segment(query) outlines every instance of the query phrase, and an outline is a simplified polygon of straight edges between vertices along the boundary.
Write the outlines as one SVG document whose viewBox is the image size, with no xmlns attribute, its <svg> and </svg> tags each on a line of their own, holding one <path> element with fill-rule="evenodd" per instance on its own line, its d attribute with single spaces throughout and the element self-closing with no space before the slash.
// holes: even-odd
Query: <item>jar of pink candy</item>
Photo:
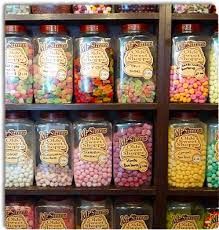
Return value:
<svg viewBox="0 0 219 230">
<path fill-rule="evenodd" d="M 178 24 L 176 28 L 177 34 L 173 37 L 172 42 L 172 64 L 170 74 L 170 102 L 180 102 L 187 103 L 191 102 L 200 103 L 205 103 L 207 99 L 208 95 L 208 81 L 206 61 L 206 57 L 208 56 L 209 48 L 209 37 L 200 34 L 201 28 L 200 24 Z"/>
<path fill-rule="evenodd" d="M 33 99 L 33 83 L 32 68 L 33 50 L 32 41 L 30 37 L 26 33 L 26 27 L 22 25 L 7 25 L 5 28 L 6 32 L 5 43 L 5 102 L 9 104 L 10 103 L 32 103 Z"/>
<path fill-rule="evenodd" d="M 150 185 L 152 176 L 152 125 L 149 123 L 144 121 L 144 117 L 141 113 L 137 112 L 128 112 L 122 114 L 122 120 L 115 124 L 114 128 L 113 141 L 113 170 L 114 182 L 116 186 L 134 187 L 138 187 L 144 185 Z"/>
<path fill-rule="evenodd" d="M 78 4 L 77 5 L 73 5 L 72 7 L 73 9 L 73 13 L 76 14 L 107 14 L 112 13 L 112 5 L 103 5 L 105 4 L 100 5 L 96 4 L 97 5 L 85 4 L 87 5 Z"/>
<path fill-rule="evenodd" d="M 72 184 L 73 176 L 71 154 L 71 123 L 65 119 L 64 113 L 60 112 L 45 112 L 41 114 L 41 120 L 36 124 L 37 138 L 37 154 L 36 165 L 37 163 L 35 178 L 37 186 L 41 186 L 45 187 L 48 186 L 52 187 L 63 186 L 69 186 Z"/>
<path fill-rule="evenodd" d="M 79 121 L 74 123 L 73 129 L 74 131 L 74 147 L 73 151 L 74 165 L 74 178 L 76 187 L 92 187 L 107 186 L 110 184 L 112 176 L 112 127 L 110 122 L 105 121 L 101 113 L 97 112 L 89 112 L 85 114 L 83 112 L 80 116 L 83 118 Z"/>
</svg>

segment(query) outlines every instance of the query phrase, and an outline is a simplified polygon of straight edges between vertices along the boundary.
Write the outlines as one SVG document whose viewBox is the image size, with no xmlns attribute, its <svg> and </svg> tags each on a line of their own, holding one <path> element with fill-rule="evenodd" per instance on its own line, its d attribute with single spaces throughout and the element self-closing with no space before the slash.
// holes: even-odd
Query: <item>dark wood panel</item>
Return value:
<svg viewBox="0 0 219 230">
<path fill-rule="evenodd" d="M 183 14 L 173 13 L 172 16 L 172 20 L 213 20 L 217 21 L 218 19 L 218 15 L 216 14 L 203 14 L 199 13 L 189 14 Z"/>
<path fill-rule="evenodd" d="M 218 109 L 218 104 L 202 103 L 204 104 L 192 103 L 170 103 L 169 105 L 169 109 L 172 110 L 210 110 L 214 111 Z"/>
<path fill-rule="evenodd" d="M 169 188 L 168 193 L 169 196 L 180 196 L 187 197 L 191 196 L 208 197 L 219 197 L 219 191 L 218 189 L 214 189 L 208 188 L 204 187 L 206 188 L 193 188 L 185 189 L 173 188 Z"/>
</svg>

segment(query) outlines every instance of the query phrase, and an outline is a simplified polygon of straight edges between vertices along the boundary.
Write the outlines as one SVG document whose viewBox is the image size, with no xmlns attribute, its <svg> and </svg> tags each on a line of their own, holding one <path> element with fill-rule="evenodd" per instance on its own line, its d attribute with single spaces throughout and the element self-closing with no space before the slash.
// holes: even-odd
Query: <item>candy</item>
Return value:
<svg viewBox="0 0 219 230">
<path fill-rule="evenodd" d="M 104 37 L 98 33 L 105 31 L 105 27 L 102 25 L 86 25 L 81 27 L 81 31 L 87 33 L 85 37 L 83 35 L 75 40 L 74 52 L 75 56 L 74 63 L 74 93 L 75 99 L 77 103 L 107 103 L 112 102 L 113 98 L 113 51 L 111 47 L 111 39 Z M 89 30 L 93 32 L 88 35 Z"/>
<path fill-rule="evenodd" d="M 209 8 L 210 10 L 211 6 L 210 4 L 173 4 L 173 11 L 176 13 L 207 13 L 205 14 L 209 13 Z"/>
<path fill-rule="evenodd" d="M 97 14 L 101 13 L 105 14 L 112 13 L 112 5 L 83 5 L 77 4 L 79 5 L 73 5 L 73 10 L 74 14 Z"/>
<path fill-rule="evenodd" d="M 9 229 L 34 229 L 34 206 L 27 202 L 23 203 L 24 202 L 7 202 L 5 208 L 5 220 L 6 228 Z"/>
<path fill-rule="evenodd" d="M 29 5 L 21 4 L 7 4 L 5 7 L 5 14 L 15 14 L 19 15 L 30 14 L 30 7 Z"/>
<path fill-rule="evenodd" d="M 207 208 L 206 210 L 204 222 L 204 229 L 218 229 L 219 227 L 219 220 L 218 222 L 219 216 L 219 208 L 217 207 L 210 207 L 212 208 Z"/>
<path fill-rule="evenodd" d="M 115 11 L 118 13 L 135 12 L 157 12 L 158 10 L 158 5 L 149 5 L 133 4 L 123 4 L 121 5 L 116 5 L 115 7 Z"/>
<path fill-rule="evenodd" d="M 58 4 L 60 5 L 52 4 L 43 4 L 41 5 L 32 5 L 31 7 L 33 15 L 34 14 L 44 14 L 48 13 L 55 14 L 60 14 L 71 13 L 71 5 L 64 5 Z"/>
<path fill-rule="evenodd" d="M 152 171 L 152 125 L 145 123 L 131 122 L 133 123 L 116 124 L 115 129 L 117 130 L 113 136 L 113 168 L 114 182 L 116 186 L 134 187 L 138 187 L 142 185 L 148 185 L 151 183 Z"/>
<path fill-rule="evenodd" d="M 64 26 L 60 25 L 42 25 L 40 28 L 41 32 L 45 34 L 35 39 L 35 47 L 39 47 L 35 53 L 34 60 L 34 92 L 35 102 L 38 103 L 59 104 L 62 103 L 71 103 L 73 91 L 72 52 L 72 40 L 70 37 L 62 33 L 66 30 Z"/>
<path fill-rule="evenodd" d="M 169 127 L 168 146 L 169 146 L 168 155 L 168 183 L 170 186 L 182 188 L 197 187 L 202 187 L 204 182 L 205 177 L 206 155 L 206 125 L 198 121 L 194 121 L 186 119 L 176 121 L 179 123 L 172 121 Z"/>
</svg>

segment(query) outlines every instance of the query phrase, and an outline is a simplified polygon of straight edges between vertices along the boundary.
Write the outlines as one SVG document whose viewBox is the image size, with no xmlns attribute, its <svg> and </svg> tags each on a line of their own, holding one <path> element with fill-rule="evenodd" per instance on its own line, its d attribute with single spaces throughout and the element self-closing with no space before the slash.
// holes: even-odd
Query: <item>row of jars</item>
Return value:
<svg viewBox="0 0 219 230">
<path fill-rule="evenodd" d="M 52 198 L 45 200 L 41 200 L 36 203 L 25 201 L 6 201 L 5 214 L 5 224 L 7 229 L 75 229 L 104 229 L 152 229 L 153 219 L 153 210 L 150 203 L 139 197 L 130 198 L 126 196 L 117 198 L 113 204 L 109 198 L 105 199 L 104 197 L 93 197 L 84 197 L 74 204 L 72 200 L 62 200 L 62 198 Z M 205 207 L 201 204 L 193 202 L 188 202 L 170 201 L 167 206 L 166 225 L 166 229 L 218 229 L 219 225 L 218 221 L 219 209 L 216 205 L 208 205 Z"/>
<path fill-rule="evenodd" d="M 88 196 L 74 202 L 70 199 L 63 200 L 63 197 L 51 197 L 46 200 L 41 200 L 36 203 L 26 201 L 22 203 L 22 201 L 10 201 L 6 202 L 6 219 L 5 224 L 8 229 L 83 229 L 152 229 L 153 217 L 153 210 L 150 202 L 146 202 L 144 198 L 134 197 L 118 197 L 113 204 L 109 198 L 98 196 Z"/>
<path fill-rule="evenodd" d="M 5 187 L 17 187 L 32 186 L 34 178 L 34 169 L 36 163 L 35 177 L 36 185 L 46 187 L 68 186 L 72 184 L 73 174 L 76 187 L 93 187 L 106 186 L 110 185 L 113 174 L 114 184 L 119 187 L 123 186 L 128 187 L 138 187 L 144 185 L 150 185 L 152 176 L 152 166 L 153 128 L 151 124 L 145 121 L 141 113 L 135 112 L 121 113 L 120 121 L 117 121 L 114 125 L 112 136 L 112 126 L 110 122 L 104 120 L 100 113 L 89 112 L 85 114 L 81 113 L 81 120 L 73 123 L 73 130 L 71 127 L 71 123 L 64 119 L 63 113 L 41 113 L 41 120 L 36 123 L 36 129 L 34 129 L 34 124 L 30 121 L 23 119 L 27 115 L 23 113 L 14 114 L 12 112 L 7 114 L 5 129 L 5 168 Z M 208 123 L 208 135 L 207 132 L 207 125 L 203 123 L 190 113 L 180 113 L 180 116 L 170 121 L 169 130 L 168 183 L 170 186 L 187 188 L 190 187 L 202 187 L 206 177 L 208 187 L 218 188 L 219 184 L 217 178 L 219 177 L 218 136 L 218 126 L 217 121 Z M 37 148 L 35 152 L 35 142 Z"/>
<path fill-rule="evenodd" d="M 41 34 L 33 39 L 25 35 L 26 27 L 19 25 L 6 25 L 5 58 L 5 103 L 32 103 L 34 98 L 36 103 L 50 103 L 54 104 L 71 103 L 73 95 L 75 103 L 109 103 L 113 101 L 115 87 L 116 99 L 119 103 L 154 103 L 156 91 L 157 61 L 157 40 L 155 36 L 149 33 L 149 24 L 126 24 L 122 26 L 123 33 L 117 40 L 117 72 L 114 74 L 114 61 L 113 40 L 106 35 L 106 26 L 100 25 L 84 25 L 80 26 L 81 33 L 80 37 L 74 39 L 74 52 L 73 49 L 72 38 L 67 35 L 66 27 L 62 25 L 40 25 Z M 198 35 L 201 29 L 199 24 L 179 24 L 177 28 L 178 35 L 173 37 L 172 58 L 172 64 L 170 78 L 170 102 L 185 102 L 204 103 L 209 98 L 210 103 L 218 103 L 217 67 L 218 39 L 215 34 L 210 41 L 208 37 Z M 116 78 L 114 87 L 114 75 Z"/>
</svg>

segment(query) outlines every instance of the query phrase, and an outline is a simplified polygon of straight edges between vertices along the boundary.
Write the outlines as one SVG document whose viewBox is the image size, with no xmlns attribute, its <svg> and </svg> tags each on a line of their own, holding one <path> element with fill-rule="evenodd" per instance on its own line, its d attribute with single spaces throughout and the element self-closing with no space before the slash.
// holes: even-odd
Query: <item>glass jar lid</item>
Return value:
<svg viewBox="0 0 219 230">
<path fill-rule="evenodd" d="M 26 31 L 26 27 L 22 25 L 7 25 L 6 24 L 5 29 L 6 34 L 21 33 L 25 33 Z"/>
<path fill-rule="evenodd" d="M 81 25 L 80 27 L 80 31 L 86 33 L 97 33 L 106 32 L 106 30 L 107 30 L 105 25 L 99 24 L 94 24 L 92 25 Z"/>
<path fill-rule="evenodd" d="M 40 114 L 40 118 L 46 120 L 54 120 L 61 119 L 65 118 L 65 113 L 60 111 L 58 112 L 50 111 L 48 112 L 43 112 Z"/>
<path fill-rule="evenodd" d="M 66 33 L 66 31 L 67 31 L 65 26 L 63 25 L 41 25 L 40 28 L 40 32 L 43 33 Z"/>
<path fill-rule="evenodd" d="M 196 23 L 191 23 L 193 24 L 178 24 L 176 27 L 176 31 L 179 33 L 197 33 L 201 31 L 201 25 Z"/>
<path fill-rule="evenodd" d="M 140 112 L 137 111 L 133 112 L 121 112 L 120 114 L 120 118 L 123 120 L 131 121 L 134 120 L 132 121 L 139 120 L 144 120 L 144 115 Z"/>
<path fill-rule="evenodd" d="M 138 24 L 126 24 L 122 25 L 122 31 L 123 33 L 136 32 L 147 32 L 149 28 L 149 25 L 148 24 L 140 23 Z"/>
<path fill-rule="evenodd" d="M 15 111 L 17 112 L 13 111 L 7 111 L 6 114 L 6 119 L 22 119 L 27 118 L 29 117 L 27 111 Z"/>
</svg>

